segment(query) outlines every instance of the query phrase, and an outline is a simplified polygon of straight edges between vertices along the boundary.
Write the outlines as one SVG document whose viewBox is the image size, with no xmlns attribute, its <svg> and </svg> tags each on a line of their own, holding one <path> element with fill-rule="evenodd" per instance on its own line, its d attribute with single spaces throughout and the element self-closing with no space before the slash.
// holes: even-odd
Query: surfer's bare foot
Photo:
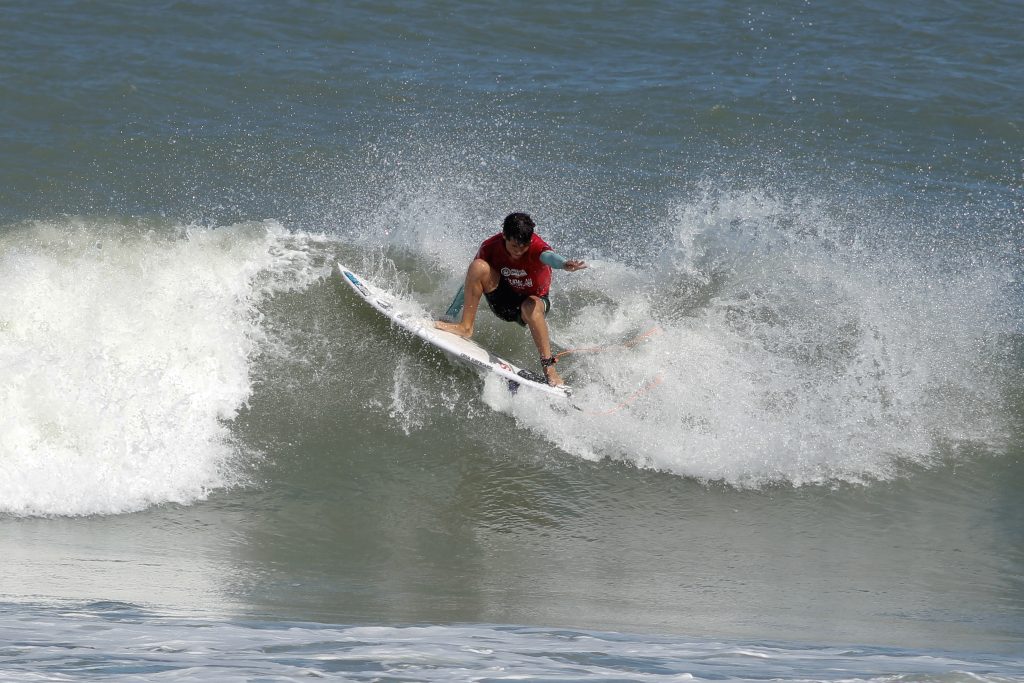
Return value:
<svg viewBox="0 0 1024 683">
<path fill-rule="evenodd" d="M 470 338 L 473 333 L 473 328 L 465 326 L 460 323 L 454 323 L 441 320 L 438 320 L 434 322 L 435 328 L 452 333 L 464 338 Z"/>
<path fill-rule="evenodd" d="M 564 384 L 563 380 L 557 371 L 552 365 L 547 367 L 543 368 L 548 385 L 557 386 Z"/>
</svg>

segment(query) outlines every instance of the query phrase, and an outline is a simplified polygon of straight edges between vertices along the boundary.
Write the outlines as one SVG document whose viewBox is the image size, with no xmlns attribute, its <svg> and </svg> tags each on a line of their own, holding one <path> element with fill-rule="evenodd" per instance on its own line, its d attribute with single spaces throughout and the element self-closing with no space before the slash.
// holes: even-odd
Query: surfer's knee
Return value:
<svg viewBox="0 0 1024 683">
<path fill-rule="evenodd" d="M 477 258 L 472 261 L 468 269 L 468 275 L 475 279 L 488 276 L 493 270 L 490 264 L 485 260 Z"/>
<path fill-rule="evenodd" d="M 471 263 L 467 271 L 467 282 L 479 283 L 485 293 L 493 290 L 497 286 L 500 275 L 489 263 L 482 259 L 474 259 Z"/>
</svg>

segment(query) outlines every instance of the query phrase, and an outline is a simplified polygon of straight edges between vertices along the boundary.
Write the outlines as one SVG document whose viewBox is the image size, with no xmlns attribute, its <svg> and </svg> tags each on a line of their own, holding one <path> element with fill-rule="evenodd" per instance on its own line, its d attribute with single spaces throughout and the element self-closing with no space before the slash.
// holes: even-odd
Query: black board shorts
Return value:
<svg viewBox="0 0 1024 683">
<path fill-rule="evenodd" d="M 521 305 L 529 296 L 515 291 L 508 283 L 505 278 L 501 276 L 497 288 L 491 292 L 484 295 L 493 313 L 502 320 L 518 323 L 525 326 L 526 322 L 522 318 Z M 549 312 L 551 305 L 547 294 L 540 297 L 544 302 L 545 307 L 544 311 L 545 315 Z"/>
</svg>

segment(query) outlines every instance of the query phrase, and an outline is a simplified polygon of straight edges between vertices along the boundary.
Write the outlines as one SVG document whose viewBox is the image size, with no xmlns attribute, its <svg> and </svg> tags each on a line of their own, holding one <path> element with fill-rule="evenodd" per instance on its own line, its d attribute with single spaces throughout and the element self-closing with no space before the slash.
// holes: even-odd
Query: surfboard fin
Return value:
<svg viewBox="0 0 1024 683">
<path fill-rule="evenodd" d="M 441 319 L 450 322 L 457 322 L 461 317 L 461 313 L 464 303 L 464 285 L 461 285 L 450 305 Z"/>
</svg>

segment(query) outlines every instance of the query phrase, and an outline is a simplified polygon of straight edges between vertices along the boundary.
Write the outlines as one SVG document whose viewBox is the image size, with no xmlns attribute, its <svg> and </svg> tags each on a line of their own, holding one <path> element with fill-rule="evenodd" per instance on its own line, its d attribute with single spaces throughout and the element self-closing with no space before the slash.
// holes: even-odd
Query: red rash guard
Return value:
<svg viewBox="0 0 1024 683">
<path fill-rule="evenodd" d="M 503 234 L 499 233 L 482 242 L 475 258 L 482 259 L 499 271 L 501 275 L 515 291 L 525 296 L 533 295 L 544 296 L 548 294 L 551 280 L 551 268 L 540 261 L 540 256 L 543 252 L 552 250 L 550 246 L 534 232 L 528 252 L 517 261 L 513 261 L 505 247 Z"/>
</svg>

